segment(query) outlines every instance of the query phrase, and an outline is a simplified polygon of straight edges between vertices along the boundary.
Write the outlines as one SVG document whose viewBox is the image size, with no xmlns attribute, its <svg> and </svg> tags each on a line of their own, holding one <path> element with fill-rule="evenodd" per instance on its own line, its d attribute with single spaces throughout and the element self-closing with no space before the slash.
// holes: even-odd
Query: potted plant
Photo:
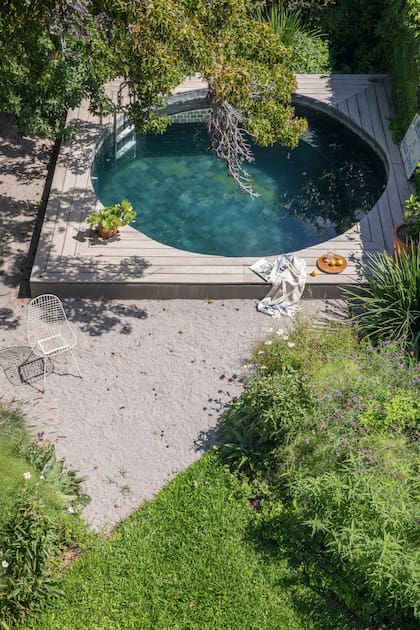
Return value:
<svg viewBox="0 0 420 630">
<path fill-rule="evenodd" d="M 128 224 L 134 220 L 137 214 L 128 200 L 124 198 L 121 202 L 111 205 L 103 207 L 96 211 L 94 211 L 85 219 L 92 231 L 93 230 L 97 229 L 99 236 L 104 239 L 108 239 L 118 233 L 118 228 Z"/>
<path fill-rule="evenodd" d="M 398 250 L 402 249 L 407 251 L 411 251 L 413 245 L 418 245 L 420 242 L 420 199 L 415 195 L 411 195 L 409 199 L 404 202 L 403 207 L 405 211 L 403 215 L 403 222 L 394 228 L 394 256 L 397 255 Z"/>
</svg>

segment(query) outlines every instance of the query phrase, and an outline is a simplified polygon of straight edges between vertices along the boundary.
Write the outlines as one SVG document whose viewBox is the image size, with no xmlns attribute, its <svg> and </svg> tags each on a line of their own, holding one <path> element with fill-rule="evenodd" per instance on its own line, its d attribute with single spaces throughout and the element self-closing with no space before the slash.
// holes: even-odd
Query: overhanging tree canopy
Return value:
<svg viewBox="0 0 420 630">
<path fill-rule="evenodd" d="M 228 171 L 245 190 L 251 191 L 242 163 L 253 159 L 247 139 L 248 133 L 258 144 L 269 145 L 277 141 L 290 146 L 296 146 L 300 134 L 305 128 L 305 121 L 294 116 L 290 98 L 296 82 L 290 67 L 290 52 L 268 25 L 251 17 L 256 0 L 4 0 L 0 9 L 0 108 L 15 114 L 22 132 L 49 135 L 63 133 L 63 116 L 68 109 L 77 106 L 83 98 L 90 98 L 92 110 L 98 113 L 109 111 L 110 106 L 103 89 L 105 82 L 118 76 L 125 79 L 134 98 L 130 104 L 119 107 L 128 113 L 139 131 L 162 131 L 169 122 L 154 112 L 153 108 L 163 106 L 167 94 L 190 74 L 199 71 L 208 82 L 211 110 L 209 122 L 210 144 L 215 153 L 226 160 Z"/>
</svg>

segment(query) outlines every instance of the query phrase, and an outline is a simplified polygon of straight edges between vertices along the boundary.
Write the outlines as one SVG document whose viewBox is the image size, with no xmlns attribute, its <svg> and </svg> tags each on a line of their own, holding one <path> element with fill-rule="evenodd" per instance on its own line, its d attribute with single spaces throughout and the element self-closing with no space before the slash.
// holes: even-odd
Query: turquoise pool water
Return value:
<svg viewBox="0 0 420 630">
<path fill-rule="evenodd" d="M 310 128 L 302 137 L 297 148 L 292 150 L 276 145 L 270 148 L 253 147 L 256 162 L 246 167 L 253 180 L 253 189 L 261 195 L 255 200 L 244 194 L 227 174 L 224 163 L 217 160 L 208 149 L 208 138 L 204 123 L 173 123 L 164 135 L 137 135 L 135 152 L 131 148 L 118 160 L 113 160 L 111 148 L 104 148 L 96 157 L 92 174 L 96 192 L 103 205 L 112 204 L 127 196 L 138 213 L 137 220 L 132 226 L 159 242 L 184 250 L 200 253 L 228 256 L 260 256 L 292 251 L 321 242 L 343 232 L 356 222 L 378 199 L 386 185 L 386 173 L 381 159 L 363 140 L 335 121 L 311 110 L 297 110 L 308 118 Z"/>
</svg>

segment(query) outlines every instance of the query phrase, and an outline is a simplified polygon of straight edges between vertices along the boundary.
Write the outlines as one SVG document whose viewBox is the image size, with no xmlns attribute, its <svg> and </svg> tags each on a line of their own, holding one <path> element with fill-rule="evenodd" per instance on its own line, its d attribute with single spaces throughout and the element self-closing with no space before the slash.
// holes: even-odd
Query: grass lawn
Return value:
<svg viewBox="0 0 420 630">
<path fill-rule="evenodd" d="M 39 480 L 39 474 L 33 465 L 29 464 L 25 457 L 24 452 L 31 442 L 30 436 L 25 429 L 23 417 L 15 407 L 7 407 L 0 403 L 0 530 L 8 518 L 24 485 L 29 488 L 35 486 Z M 52 512 L 61 510 L 62 500 L 59 492 L 50 484 L 42 484 L 39 488 L 39 494 L 45 503 Z M 24 481 L 24 473 L 30 473 L 30 480 Z"/>
<path fill-rule="evenodd" d="M 24 628 L 64 630 L 169 629 L 300 629 L 344 630 L 359 627 L 344 612 L 300 582 L 288 562 L 252 534 L 256 516 L 235 484 L 234 478 L 220 464 L 214 454 L 209 454 L 176 478 L 154 500 L 147 504 L 120 526 L 116 533 L 73 563 L 64 578 L 63 587 L 66 595 L 31 623 L 26 621 Z"/>
</svg>

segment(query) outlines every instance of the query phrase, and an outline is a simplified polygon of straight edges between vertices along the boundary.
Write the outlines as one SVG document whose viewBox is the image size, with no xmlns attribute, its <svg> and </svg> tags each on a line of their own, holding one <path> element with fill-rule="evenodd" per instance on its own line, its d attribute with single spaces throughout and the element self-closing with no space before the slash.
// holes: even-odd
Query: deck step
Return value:
<svg viewBox="0 0 420 630">
<path fill-rule="evenodd" d="M 122 147 L 117 150 L 116 154 L 116 158 L 117 160 L 124 156 L 129 150 L 135 149 L 136 145 L 136 141 L 137 140 L 133 139 L 124 143 Z"/>
<path fill-rule="evenodd" d="M 121 129 L 121 131 L 117 131 L 117 142 L 120 142 L 130 135 L 134 135 L 135 131 L 133 125 L 129 125 Z"/>
</svg>

